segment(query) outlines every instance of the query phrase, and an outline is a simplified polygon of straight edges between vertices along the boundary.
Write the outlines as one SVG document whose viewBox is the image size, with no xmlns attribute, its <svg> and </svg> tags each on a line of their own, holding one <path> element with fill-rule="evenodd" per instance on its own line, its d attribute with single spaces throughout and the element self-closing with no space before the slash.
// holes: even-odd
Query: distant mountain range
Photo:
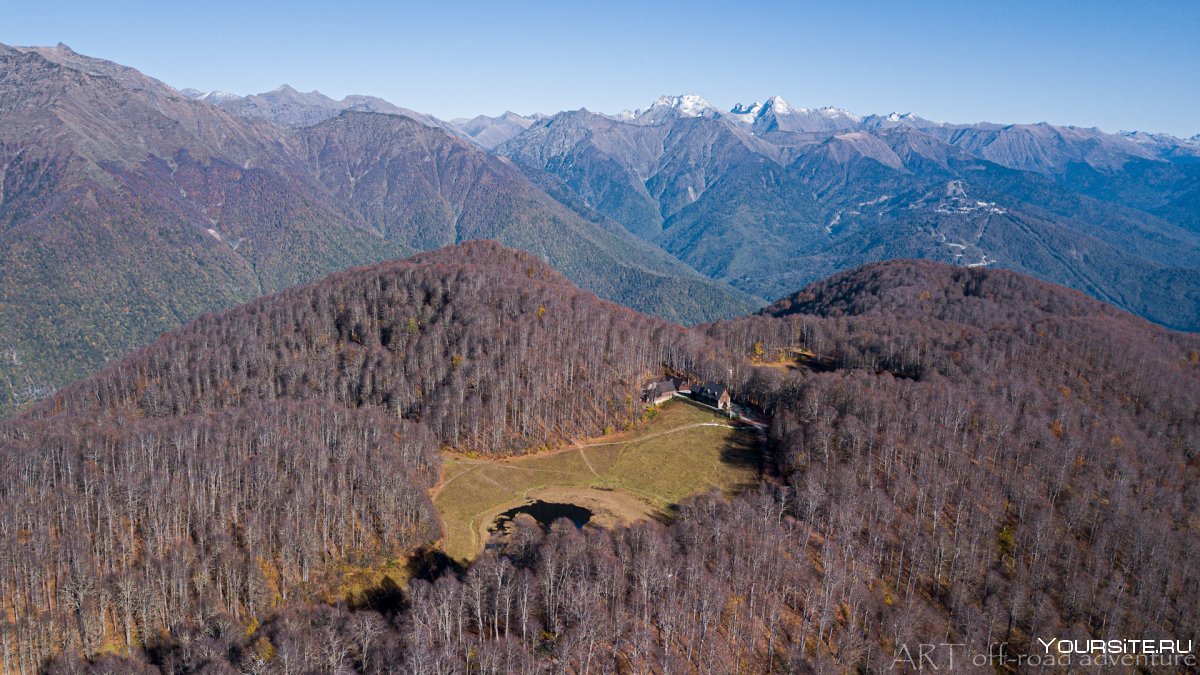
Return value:
<svg viewBox="0 0 1200 675">
<path fill-rule="evenodd" d="M 352 95 L 336 101 L 316 91 L 302 93 L 285 84 L 272 91 L 245 97 L 219 91 L 204 93 L 194 89 L 184 89 L 178 92 L 189 99 L 207 102 L 242 117 L 266 119 L 291 128 L 308 127 L 337 116 L 345 111 L 380 113 L 406 116 L 431 126 L 453 131 L 455 128 L 431 116 L 394 105 L 382 99 L 371 96 Z"/>
<path fill-rule="evenodd" d="M 597 212 L 560 203 L 506 159 L 492 155 L 426 119 L 348 109 L 385 103 L 355 97 L 339 103 L 285 89 L 240 103 L 227 96 L 191 97 L 127 67 L 80 55 L 63 45 L 51 48 L 0 48 L 0 380 L 0 413 L 33 401 L 190 319 L 338 270 L 471 239 L 494 239 L 539 255 L 581 286 L 615 301 L 688 324 L 754 310 L 763 301 L 706 277 Z M 318 125 L 296 126 L 322 117 Z"/>
<path fill-rule="evenodd" d="M 1118 133 L 1049 125 L 945 124 L 906 114 L 860 116 L 841 109 L 794 107 L 778 97 L 721 111 L 697 95 L 664 96 L 645 109 L 608 115 L 584 111 L 442 120 L 369 96 L 329 97 L 288 87 L 250 96 L 176 89 L 119 64 L 80 55 L 63 46 L 0 49 L 0 413 L 36 399 L 185 321 L 339 269 L 486 237 L 532 252 L 600 296 L 679 322 L 692 323 L 740 315 L 834 272 L 876 260 L 914 256 L 963 265 L 1007 267 L 1070 286 L 1175 329 L 1200 330 L 1200 135 L 1189 140 L 1138 132 Z"/>
<path fill-rule="evenodd" d="M 785 132 L 812 134 L 904 128 L 918 129 L 974 156 L 1011 168 L 1049 173 L 1061 172 L 1075 163 L 1116 171 L 1133 160 L 1200 161 L 1200 133 L 1183 140 L 1169 134 L 1128 131 L 1109 133 L 1093 128 L 1037 124 L 953 123 L 931 121 L 910 113 L 859 115 L 837 107 L 805 108 L 792 106 L 777 95 L 761 103 L 737 104 L 728 111 L 720 110 L 699 95 L 662 96 L 647 108 L 614 114 L 590 113 L 609 119 L 643 125 L 661 124 L 677 117 L 701 117 L 725 122 L 758 135 Z M 272 91 L 244 96 L 219 91 L 205 92 L 187 88 L 178 92 L 189 99 L 208 102 L 242 117 L 261 118 L 294 128 L 314 125 L 348 110 L 408 116 L 433 127 L 449 130 L 490 149 L 527 131 L 530 127 L 553 117 L 542 113 L 523 115 L 508 111 L 494 118 L 485 115 L 444 121 L 373 96 L 351 95 L 337 101 L 316 91 L 302 93 L 285 84 Z M 776 135 L 774 142 L 786 140 Z M 568 112 L 589 113 L 584 109 Z"/>
<path fill-rule="evenodd" d="M 886 258 L 919 257 L 966 265 L 999 265 L 1074 287 L 1168 326 L 1195 331 L 1200 325 L 1200 145 L 1171 137 L 1139 133 L 1106 134 L 1097 130 L 1045 125 L 954 125 L 931 122 L 909 114 L 861 116 L 836 108 L 795 108 L 777 97 L 724 112 L 697 96 L 661 97 L 647 109 L 610 116 L 581 110 L 561 113 L 537 122 L 495 149 L 529 170 L 555 175 L 589 205 L 704 273 L 759 297 L 776 298 L 835 271 Z"/>
</svg>

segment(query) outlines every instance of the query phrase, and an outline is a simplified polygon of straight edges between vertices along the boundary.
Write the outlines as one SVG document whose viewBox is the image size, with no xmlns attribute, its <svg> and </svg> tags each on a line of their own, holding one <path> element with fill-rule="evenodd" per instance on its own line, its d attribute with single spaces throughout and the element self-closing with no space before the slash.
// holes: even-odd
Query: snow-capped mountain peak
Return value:
<svg viewBox="0 0 1200 675">
<path fill-rule="evenodd" d="M 812 108 L 794 107 L 776 94 L 761 104 L 756 103 L 749 105 L 738 104 L 727 115 L 741 123 L 762 131 L 784 130 L 789 131 L 820 131 L 853 129 L 862 124 L 863 118 L 844 109 L 832 107 Z"/>
<path fill-rule="evenodd" d="M 214 90 L 200 97 L 200 99 L 210 103 L 214 103 L 222 101 L 229 101 L 242 98 L 243 97 L 231 93 L 218 90 Z"/>
<path fill-rule="evenodd" d="M 736 104 L 730 111 L 729 116 L 744 124 L 751 125 L 763 109 L 763 104 L 755 102 L 748 105 L 740 103 Z"/>
<path fill-rule="evenodd" d="M 783 99 L 780 96 L 776 95 L 769 98 L 762 108 L 767 109 L 778 115 L 786 115 L 794 112 L 794 109 Z"/>
<path fill-rule="evenodd" d="M 657 108 L 671 108 L 676 110 L 682 115 L 690 117 L 712 116 L 720 112 L 706 100 L 698 95 L 691 95 L 669 96 L 664 95 L 658 98 L 651 106 L 651 111 Z"/>
<path fill-rule="evenodd" d="M 816 110 L 820 115 L 826 118 L 835 119 L 844 119 L 856 122 L 861 121 L 861 116 L 855 114 L 845 109 L 828 106 Z M 809 111 L 800 111 L 804 113 Z"/>
</svg>

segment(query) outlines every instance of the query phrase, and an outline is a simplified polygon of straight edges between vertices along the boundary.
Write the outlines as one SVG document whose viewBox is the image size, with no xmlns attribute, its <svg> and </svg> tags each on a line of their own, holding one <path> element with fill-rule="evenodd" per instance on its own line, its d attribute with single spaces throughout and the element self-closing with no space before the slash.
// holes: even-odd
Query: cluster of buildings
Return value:
<svg viewBox="0 0 1200 675">
<path fill-rule="evenodd" d="M 677 395 L 688 397 L 698 402 L 723 411 L 730 411 L 732 403 L 728 388 L 723 385 L 715 383 L 709 383 L 701 386 L 687 385 L 678 378 L 668 377 L 661 380 L 651 382 L 643 386 L 642 401 L 648 404 L 657 405 Z"/>
</svg>

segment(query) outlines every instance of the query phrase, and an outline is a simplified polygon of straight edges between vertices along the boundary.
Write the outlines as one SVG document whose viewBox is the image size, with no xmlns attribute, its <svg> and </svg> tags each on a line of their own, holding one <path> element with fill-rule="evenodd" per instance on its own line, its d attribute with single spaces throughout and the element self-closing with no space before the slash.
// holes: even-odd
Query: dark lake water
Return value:
<svg viewBox="0 0 1200 675">
<path fill-rule="evenodd" d="M 548 527 L 551 523 L 563 517 L 574 523 L 576 527 L 582 528 L 591 518 L 592 511 L 584 507 L 572 504 L 548 502 L 538 500 L 531 503 L 512 508 L 500 514 L 496 519 L 490 529 L 494 531 L 501 531 L 506 529 L 516 515 L 523 513 L 529 514 L 540 524 L 544 527 Z"/>
</svg>

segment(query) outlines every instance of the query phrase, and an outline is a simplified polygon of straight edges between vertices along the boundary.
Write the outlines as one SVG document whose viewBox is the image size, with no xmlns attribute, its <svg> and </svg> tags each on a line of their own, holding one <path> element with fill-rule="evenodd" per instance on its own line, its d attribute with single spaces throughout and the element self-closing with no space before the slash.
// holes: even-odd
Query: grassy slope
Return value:
<svg viewBox="0 0 1200 675">
<path fill-rule="evenodd" d="M 756 480 L 759 468 L 754 434 L 729 426 L 724 419 L 697 407 L 679 401 L 663 404 L 655 415 L 634 430 L 551 453 L 499 461 L 477 460 L 456 455 L 447 457 L 438 486 L 434 488 L 434 502 L 444 527 L 443 551 L 457 559 L 472 559 L 483 547 L 487 528 L 499 513 L 534 498 L 573 503 L 593 509 L 597 523 L 626 523 L 650 517 L 667 517 L 672 505 L 693 494 L 715 489 L 731 492 Z"/>
</svg>

